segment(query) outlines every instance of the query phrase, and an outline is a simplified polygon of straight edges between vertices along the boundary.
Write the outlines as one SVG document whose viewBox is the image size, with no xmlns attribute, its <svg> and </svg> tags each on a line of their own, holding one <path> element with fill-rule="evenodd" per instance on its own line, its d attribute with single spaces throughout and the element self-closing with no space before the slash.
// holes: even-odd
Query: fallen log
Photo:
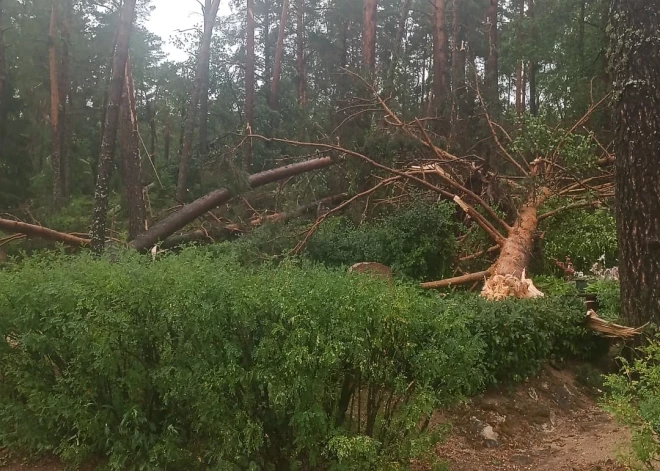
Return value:
<svg viewBox="0 0 660 471">
<path fill-rule="evenodd" d="M 187 205 L 178 211 L 170 215 L 133 240 L 130 245 L 139 251 L 145 251 L 151 248 L 159 242 L 164 240 L 202 215 L 216 207 L 232 199 L 236 195 L 229 189 L 224 188 L 215 190 Z M 294 164 L 287 166 L 266 171 L 251 175 L 248 179 L 248 187 L 252 189 L 287 178 L 331 166 L 337 162 L 332 157 L 324 157 Z"/>
<path fill-rule="evenodd" d="M 0 218 L 0 230 L 32 236 L 39 237 L 44 239 L 62 243 L 77 247 L 86 247 L 90 244 L 90 240 L 64 233 L 40 226 L 11 220 L 3 219 Z"/>
<path fill-rule="evenodd" d="M 281 222 L 283 223 L 302 216 L 308 212 L 318 208 L 321 205 L 330 205 L 339 203 L 349 196 L 345 193 L 324 198 L 298 208 L 290 212 L 283 212 L 270 215 L 263 217 L 256 217 L 252 219 L 245 225 L 239 224 L 230 224 L 223 226 L 212 226 L 208 228 L 202 228 L 185 233 L 169 237 L 161 244 L 161 248 L 167 250 L 183 244 L 194 242 L 209 243 L 213 243 L 220 239 L 224 239 L 234 234 L 240 233 L 269 222 Z"/>
</svg>

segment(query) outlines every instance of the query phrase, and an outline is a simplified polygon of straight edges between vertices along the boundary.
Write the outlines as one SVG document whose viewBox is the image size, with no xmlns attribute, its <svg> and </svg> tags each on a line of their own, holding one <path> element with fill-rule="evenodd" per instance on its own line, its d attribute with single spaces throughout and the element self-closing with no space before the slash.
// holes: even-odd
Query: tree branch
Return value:
<svg viewBox="0 0 660 471">
<path fill-rule="evenodd" d="M 489 268 L 488 270 L 465 275 L 438 281 L 422 283 L 421 287 L 424 289 L 439 289 L 463 285 L 474 282 L 483 281 L 492 274 L 492 268 Z"/>
</svg>

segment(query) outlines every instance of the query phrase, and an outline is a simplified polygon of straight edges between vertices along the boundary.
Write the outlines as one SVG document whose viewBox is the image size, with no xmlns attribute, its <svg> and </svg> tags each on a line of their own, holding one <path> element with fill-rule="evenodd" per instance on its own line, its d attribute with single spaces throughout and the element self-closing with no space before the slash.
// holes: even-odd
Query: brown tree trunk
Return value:
<svg viewBox="0 0 660 471">
<path fill-rule="evenodd" d="M 516 113 L 519 117 L 524 113 L 525 109 L 525 104 L 524 106 L 525 98 L 524 71 L 524 60 L 521 58 L 518 62 L 517 66 L 516 83 Z M 524 19 L 525 0 L 520 0 L 519 7 L 519 14 L 521 23 Z M 520 25 L 518 41 L 521 42 L 524 40 L 522 24 Z"/>
<path fill-rule="evenodd" d="M 264 72 L 263 76 L 267 86 L 268 86 L 272 75 L 272 71 L 271 40 L 270 36 L 271 30 L 270 26 L 271 20 L 271 10 L 272 0 L 264 0 L 263 4 L 265 8 L 264 14 L 263 33 L 264 59 Z"/>
<path fill-rule="evenodd" d="M 486 23 L 488 36 L 489 51 L 485 66 L 485 80 L 486 96 L 487 100 L 493 104 L 497 105 L 499 98 L 499 79 L 498 36 L 498 13 L 499 9 L 498 0 L 489 0 Z"/>
<path fill-rule="evenodd" d="M 208 67 L 213 28 L 219 7 L 220 0 L 213 0 L 208 17 L 214 21 L 205 22 L 203 34 L 201 38 L 196 70 L 185 123 L 183 147 L 179 167 L 179 171 L 176 195 L 178 201 L 183 202 L 187 200 L 189 171 L 193 145 L 193 138 L 203 80 L 205 63 L 208 71 Z"/>
<path fill-rule="evenodd" d="M 445 12 L 446 4 L 445 0 L 435 0 L 434 4 L 435 10 L 434 19 L 433 40 L 434 38 L 433 47 L 434 75 L 433 83 L 434 105 L 437 115 L 441 115 L 447 96 L 447 39 L 445 27 Z"/>
<path fill-rule="evenodd" d="M 70 117 L 69 111 L 71 106 L 72 96 L 72 86 L 70 82 L 70 56 L 71 28 L 73 11 L 73 7 L 70 0 L 64 0 L 64 14 L 61 23 L 62 47 L 62 52 L 59 83 L 60 89 L 60 117 L 59 121 L 60 127 L 60 167 L 62 195 L 67 198 L 71 192 L 71 182 L 70 149 L 71 140 Z"/>
<path fill-rule="evenodd" d="M 458 124 L 464 107 L 466 88 L 466 76 L 465 72 L 466 62 L 466 52 L 464 46 L 464 33 L 461 24 L 461 12 L 459 0 L 452 0 L 453 17 L 452 24 L 452 34 L 453 38 L 452 53 L 452 134 L 455 138 L 458 134 Z"/>
<path fill-rule="evenodd" d="M 304 33 L 305 29 L 304 22 L 304 18 L 305 0 L 297 0 L 296 10 L 297 9 L 297 61 L 298 83 L 298 101 L 301 108 L 305 109 L 307 106 L 307 79 L 306 62 L 304 52 Z"/>
<path fill-rule="evenodd" d="M 282 5 L 282 11 L 277 44 L 276 49 L 275 60 L 273 72 L 273 77 L 271 85 L 271 91 L 269 99 L 269 105 L 271 109 L 275 109 L 278 107 L 279 95 L 279 87 L 282 70 L 282 62 L 284 54 L 284 43 L 286 32 L 286 28 L 288 16 L 288 0 L 283 0 Z"/>
<path fill-rule="evenodd" d="M 163 139 L 163 157 L 165 162 L 169 162 L 171 142 L 171 117 L 170 113 L 169 108 L 166 108 L 164 136 Z"/>
<path fill-rule="evenodd" d="M 365 71 L 370 75 L 374 73 L 376 61 L 376 44 L 377 22 L 377 0 L 364 0 L 364 13 L 363 36 L 363 46 L 362 50 L 363 56 L 363 66 Z"/>
<path fill-rule="evenodd" d="M 201 65 L 201 80 L 200 103 L 199 111 L 200 115 L 199 130 L 199 150 L 201 158 L 205 158 L 208 152 L 208 124 L 209 94 L 210 54 L 203 58 L 200 55 L 200 60 L 205 60 Z M 209 27 L 213 28 L 216 17 L 212 15 L 212 0 L 205 0 L 204 15 L 204 30 L 206 31 Z"/>
<path fill-rule="evenodd" d="M 656 0 L 613 0 L 610 21 L 610 70 L 614 85 L 616 132 L 616 170 L 617 222 L 619 246 L 619 268 L 623 317 L 632 325 L 641 325 L 649 322 L 660 323 L 660 92 L 657 85 L 660 81 L 660 44 L 657 40 L 657 33 L 660 28 L 660 3 Z"/>
<path fill-rule="evenodd" d="M 247 36 L 246 43 L 246 91 L 245 112 L 248 135 L 254 132 L 255 69 L 255 29 L 254 6 L 254 0 L 247 0 L 247 25 L 246 32 Z M 252 168 L 253 154 L 253 149 L 252 140 L 248 140 L 245 150 L 244 157 L 244 166 L 246 171 L 250 172 Z"/>
<path fill-rule="evenodd" d="M 396 71 L 401 55 L 405 32 L 406 32 L 406 22 L 407 22 L 411 6 L 412 0 L 404 0 L 401 10 L 394 47 L 391 54 L 391 58 L 390 69 L 388 75 L 388 88 L 390 93 L 394 92 L 396 76 Z"/>
<path fill-rule="evenodd" d="M 207 212 L 231 199 L 234 195 L 231 190 L 224 188 L 215 190 L 187 205 L 177 212 L 172 214 L 155 225 L 150 230 L 136 238 L 131 244 L 136 249 L 142 251 L 150 249 L 157 243 L 164 240 L 171 235 Z M 248 179 L 248 188 L 255 188 L 300 174 L 328 167 L 334 164 L 335 160 L 329 157 L 311 160 L 251 175 Z"/>
<path fill-rule="evenodd" d="M 6 73 L 6 62 L 4 36 L 4 26 L 3 15 L 4 9 L 3 0 L 0 0 L 0 150 L 2 149 L 4 130 L 4 119 L 6 111 L 5 95 Z"/>
<path fill-rule="evenodd" d="M 52 5 L 48 39 L 49 55 L 50 87 L 50 101 L 51 153 L 51 162 L 53 186 L 53 202 L 56 208 L 61 205 L 62 196 L 61 163 L 61 147 L 60 118 L 60 103 L 59 64 L 56 39 L 57 35 L 59 2 L 56 0 L 52 0 Z"/>
<path fill-rule="evenodd" d="M 117 137 L 121 98 L 124 83 L 125 69 L 128 56 L 128 51 L 134 16 L 136 0 L 125 0 L 121 13 L 121 17 L 113 59 L 112 72 L 105 122 L 99 159 L 95 195 L 95 202 L 92 219 L 91 237 L 92 241 L 92 249 L 99 254 L 104 250 L 106 235 L 106 222 L 108 206 L 110 177 L 112 172 L 113 160 Z"/>
<path fill-rule="evenodd" d="M 25 234 L 29 236 L 34 236 L 78 247 L 83 247 L 88 246 L 90 242 L 88 239 L 84 239 L 68 234 L 63 233 L 44 227 L 20 222 L 12 220 L 0 219 L 0 230 L 7 232 Z"/>
<path fill-rule="evenodd" d="M 529 103 L 530 113 L 535 116 L 538 114 L 537 102 L 536 79 L 536 71 L 537 65 L 533 57 L 528 64 L 528 78 L 530 94 Z M 534 0 L 528 0 L 528 16 L 532 22 L 531 35 L 532 33 L 532 41 L 536 41 L 536 29 L 534 25 L 535 18 L 534 7 Z"/>
<path fill-rule="evenodd" d="M 120 134 L 121 150 L 121 158 L 124 194 L 128 212 L 128 225 L 129 241 L 133 239 L 146 230 L 146 212 L 142 188 L 141 173 L 141 163 L 139 147 L 139 141 L 136 98 L 130 58 L 126 63 L 125 82 L 122 96 Z"/>
</svg>

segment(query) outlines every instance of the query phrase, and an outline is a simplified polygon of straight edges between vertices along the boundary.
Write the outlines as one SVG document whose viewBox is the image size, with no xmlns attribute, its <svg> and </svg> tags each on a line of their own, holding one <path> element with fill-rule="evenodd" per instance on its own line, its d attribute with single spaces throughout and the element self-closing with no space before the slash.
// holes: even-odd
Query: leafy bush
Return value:
<svg viewBox="0 0 660 471">
<path fill-rule="evenodd" d="M 543 247 L 545 259 L 545 269 L 549 271 L 556 271 L 554 260 L 564 260 L 568 255 L 578 271 L 587 272 L 592 266 L 594 262 L 598 260 L 604 255 L 608 264 L 616 262 L 618 256 L 616 230 L 616 222 L 610 211 L 603 209 L 592 211 L 567 211 L 550 219 L 543 223 L 545 234 Z"/>
<path fill-rule="evenodd" d="M 35 452 L 51 451 L 76 464 L 96 456 L 107 456 L 110 469 L 400 469 L 432 448 L 443 428 L 428 430 L 428 419 L 435 408 L 451 403 L 494 382 L 530 376 L 548 356 L 576 353 L 575 345 L 587 345 L 580 306 L 568 298 L 494 304 L 475 297 L 421 295 L 415 287 L 393 286 L 378 280 L 305 264 L 285 263 L 276 268 L 247 269 L 220 250 L 187 249 L 176 256 L 167 256 L 153 263 L 150 258 L 128 253 L 114 262 L 85 256 L 32 258 L 0 275 L 0 445 Z"/>
<path fill-rule="evenodd" d="M 620 374 L 607 376 L 605 383 L 609 390 L 605 403 L 607 409 L 611 412 L 624 424 L 631 427 L 633 432 L 633 451 L 637 459 L 649 470 L 656 469 L 655 465 L 660 457 L 660 336 L 655 341 L 640 351 L 642 357 L 631 363 L 623 358 L 619 359 L 624 363 Z"/>
<path fill-rule="evenodd" d="M 605 319 L 611 321 L 618 321 L 621 317 L 621 310 L 620 283 L 615 280 L 598 280 L 591 283 L 587 288 L 588 293 L 596 294 L 599 305 L 598 314 Z"/>
<path fill-rule="evenodd" d="M 325 223 L 311 239 L 306 253 L 312 260 L 324 263 L 329 266 L 344 266 L 362 262 L 378 262 L 389 266 L 399 275 L 417 280 L 430 280 L 441 279 L 451 274 L 452 259 L 456 251 L 455 224 L 451 221 L 455 209 L 447 203 L 431 205 L 419 202 L 406 210 L 397 213 L 380 222 L 367 224 L 357 227 L 344 218 L 336 218 Z"/>
</svg>

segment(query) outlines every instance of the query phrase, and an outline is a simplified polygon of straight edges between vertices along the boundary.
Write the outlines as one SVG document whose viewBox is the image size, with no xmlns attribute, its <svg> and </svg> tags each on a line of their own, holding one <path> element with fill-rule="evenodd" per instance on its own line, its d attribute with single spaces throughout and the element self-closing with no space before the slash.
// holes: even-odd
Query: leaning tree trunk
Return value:
<svg viewBox="0 0 660 471">
<path fill-rule="evenodd" d="M 131 244 L 135 249 L 143 251 L 151 248 L 160 241 L 162 241 L 207 212 L 231 199 L 235 195 L 231 190 L 223 188 L 215 190 L 187 205 L 177 212 L 172 214 L 155 225 L 150 230 L 136 238 Z M 269 170 L 248 176 L 247 187 L 251 189 L 311 171 L 328 167 L 334 164 L 335 160 L 329 157 L 325 157 L 302 162 L 284 167 Z"/>
<path fill-rule="evenodd" d="M 176 198 L 181 202 L 187 200 L 189 170 L 193 144 L 193 138 L 204 73 L 204 66 L 208 67 L 213 28 L 219 7 L 220 0 L 213 0 L 210 12 L 204 14 L 206 18 L 207 14 L 214 21 L 205 22 L 203 35 L 201 39 L 196 71 L 189 103 L 184 130 L 184 138 L 179 170 Z"/>
<path fill-rule="evenodd" d="M 305 0 L 297 0 L 296 10 L 297 8 L 297 21 L 296 28 L 297 38 L 296 42 L 297 48 L 297 62 L 298 84 L 298 101 L 301 108 L 307 108 L 307 78 L 306 63 L 304 51 L 304 31 L 305 33 L 304 18 Z"/>
<path fill-rule="evenodd" d="M 489 0 L 486 23 L 488 36 L 489 51 L 485 66 L 485 85 L 487 96 L 487 100 L 492 104 L 496 105 L 499 99 L 499 73 L 498 28 L 498 0 Z"/>
<path fill-rule="evenodd" d="M 133 239 L 146 230 L 146 212 L 141 177 L 141 164 L 139 148 L 139 140 L 136 99 L 134 82 L 131 67 L 130 57 L 126 64 L 125 87 L 122 95 L 121 114 L 121 157 L 124 194 L 128 212 L 128 227 L 129 241 Z"/>
<path fill-rule="evenodd" d="M 441 115 L 447 96 L 447 37 L 445 27 L 445 12 L 446 4 L 445 0 L 435 0 L 434 4 L 435 8 L 433 35 L 433 50 L 434 72 L 433 82 L 434 104 L 436 115 Z"/>
<path fill-rule="evenodd" d="M 121 14 L 121 17 L 113 59 L 111 80 L 104 126 L 95 192 L 95 203 L 93 212 L 91 234 L 91 246 L 95 252 L 100 253 L 104 250 L 106 235 L 106 223 L 109 194 L 109 186 L 113 163 L 113 158 L 118 130 L 121 98 L 124 82 L 126 64 L 128 56 L 129 45 L 135 11 L 136 0 L 125 0 Z"/>
<path fill-rule="evenodd" d="M 52 183 L 53 181 L 53 202 L 56 207 L 60 207 L 62 196 L 61 161 L 60 159 L 61 151 L 60 115 L 60 104 L 59 63 L 56 43 L 58 19 L 59 0 L 52 0 L 52 6 L 48 40 L 49 56 L 50 86 L 50 101 L 51 153 Z"/>
<path fill-rule="evenodd" d="M 635 326 L 649 322 L 660 323 L 660 87 L 660 43 L 657 35 L 660 28 L 660 0 L 613 0 L 610 21 L 610 70 L 614 82 L 615 116 L 617 128 L 616 145 L 616 169 L 617 221 L 619 245 L 619 266 L 623 318 Z"/>
<path fill-rule="evenodd" d="M 286 27 L 288 15 L 288 0 L 283 0 L 282 5 L 282 11 L 275 57 L 273 72 L 273 77 L 271 85 L 271 92 L 269 98 L 269 105 L 271 109 L 275 109 L 278 107 L 279 95 L 279 88 L 282 70 L 282 62 L 284 54 L 284 43 L 286 32 Z"/>
<path fill-rule="evenodd" d="M 246 89 L 245 112 L 246 122 L 248 134 L 252 134 L 254 130 L 255 70 L 255 29 L 254 6 L 254 0 L 247 0 L 246 55 Z M 252 168 L 253 152 L 252 140 L 250 138 L 245 146 L 244 161 L 245 171 L 250 172 Z"/>
<path fill-rule="evenodd" d="M 364 13 L 363 36 L 363 66 L 365 71 L 370 75 L 374 72 L 376 61 L 376 43 L 377 21 L 377 0 L 364 0 Z"/>
</svg>

